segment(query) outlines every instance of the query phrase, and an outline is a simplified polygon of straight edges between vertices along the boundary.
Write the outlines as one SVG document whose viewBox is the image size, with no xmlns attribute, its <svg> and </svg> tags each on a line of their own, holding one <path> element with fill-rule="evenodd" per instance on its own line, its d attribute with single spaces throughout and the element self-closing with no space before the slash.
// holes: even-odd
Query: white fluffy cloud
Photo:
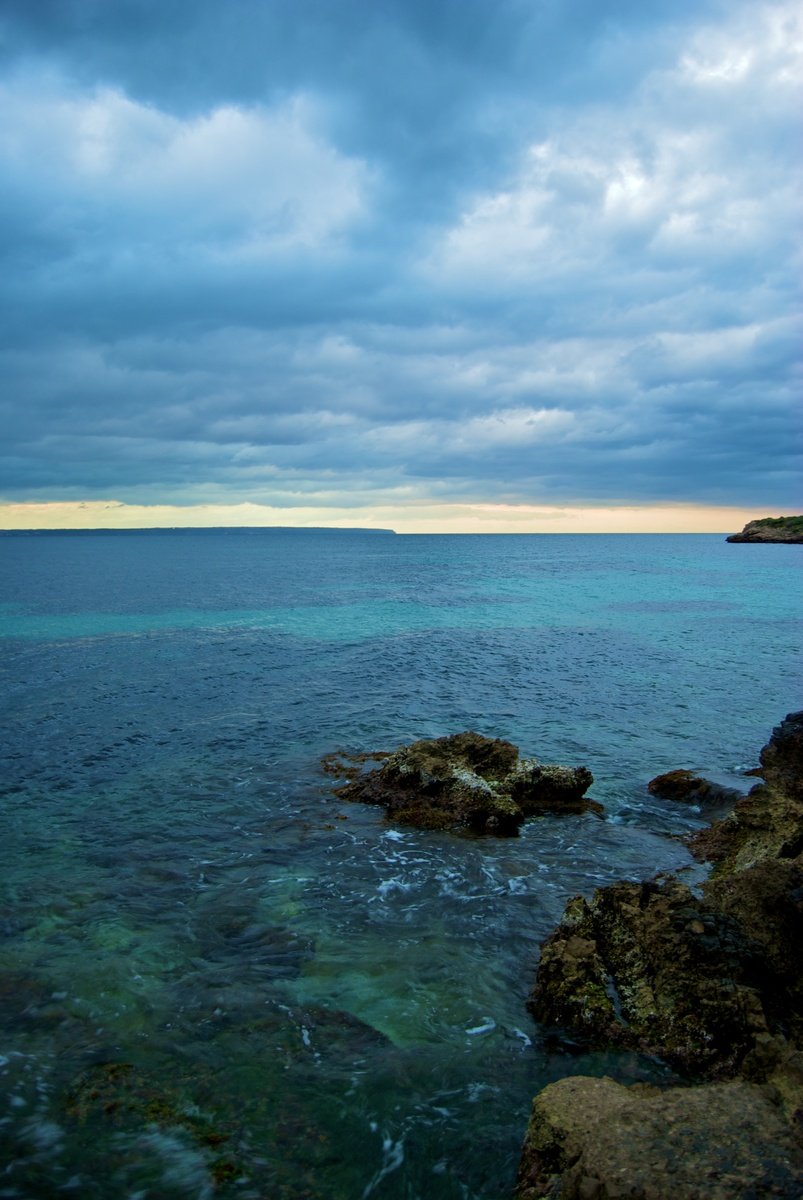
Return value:
<svg viewBox="0 0 803 1200">
<path fill-rule="evenodd" d="M 700 30 L 673 66 L 649 73 L 626 101 L 555 113 L 550 137 L 528 146 L 516 171 L 501 187 L 474 196 L 454 226 L 445 232 L 427 264 L 433 278 L 460 286 L 536 290 L 547 295 L 564 294 L 569 287 L 607 286 L 622 306 L 622 284 L 631 286 L 633 298 L 686 291 L 691 280 L 722 272 L 721 287 L 727 287 L 730 268 L 751 259 L 755 278 L 761 279 L 761 255 L 768 271 L 777 265 L 778 248 L 792 240 L 803 180 L 803 161 L 779 152 L 795 128 L 803 94 L 803 16 L 790 5 L 757 6 L 737 12 L 731 25 Z"/>
<path fill-rule="evenodd" d="M 360 216 L 365 204 L 370 175 L 362 162 L 339 153 L 316 128 L 315 104 L 302 94 L 273 107 L 217 105 L 198 115 L 183 118 L 134 100 L 108 85 L 83 91 L 57 76 L 26 72 L 5 83 L 0 90 L 0 106 L 6 115 L 0 134 L 0 168 L 35 204 L 41 226 L 75 237 L 72 248 L 128 255 L 166 248 L 214 257 L 253 256 L 301 247 L 318 248 Z"/>
</svg>

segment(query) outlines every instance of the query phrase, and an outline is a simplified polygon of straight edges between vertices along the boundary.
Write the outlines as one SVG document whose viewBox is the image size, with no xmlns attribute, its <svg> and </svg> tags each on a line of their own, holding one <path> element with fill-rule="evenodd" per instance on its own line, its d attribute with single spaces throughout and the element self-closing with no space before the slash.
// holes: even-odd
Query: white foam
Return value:
<svg viewBox="0 0 803 1200">
<path fill-rule="evenodd" d="M 390 879 L 382 881 L 377 888 L 377 893 L 383 900 L 391 893 L 395 891 L 406 893 L 412 890 L 412 885 L 397 877 L 391 877 Z"/>
<path fill-rule="evenodd" d="M 493 1031 L 496 1027 L 496 1022 L 490 1017 L 483 1018 L 483 1023 L 475 1027 L 470 1028 L 465 1031 L 468 1036 L 474 1036 L 484 1034 Z"/>
<path fill-rule="evenodd" d="M 362 1194 L 362 1200 L 364 1200 L 374 1192 L 379 1184 L 390 1174 L 399 1168 L 404 1161 L 404 1139 L 400 1138 L 396 1143 L 387 1135 L 383 1135 L 382 1142 L 383 1161 L 381 1166 L 367 1185 Z M 376 1131 L 376 1126 L 372 1121 L 371 1126 L 372 1131 Z"/>
</svg>

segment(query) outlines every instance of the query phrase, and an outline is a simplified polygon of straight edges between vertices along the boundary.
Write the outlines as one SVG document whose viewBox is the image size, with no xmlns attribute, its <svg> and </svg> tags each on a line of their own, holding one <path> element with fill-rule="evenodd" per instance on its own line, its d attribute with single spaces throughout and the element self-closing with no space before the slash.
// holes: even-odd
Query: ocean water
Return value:
<svg viewBox="0 0 803 1200">
<path fill-rule="evenodd" d="M 3 771 L 0 807 L 0 1198 L 324 1200 L 496 1200 L 510 1194 L 532 1094 L 568 1072 L 607 1073 L 624 1080 L 671 1078 L 661 1061 L 571 1047 L 534 1023 L 525 1008 L 540 945 L 570 898 L 617 878 L 643 879 L 665 869 L 700 877 L 677 835 L 704 824 L 704 815 L 652 799 L 644 786 L 657 772 L 687 766 L 743 788 L 774 723 L 800 703 L 800 546 L 730 546 L 717 536 L 430 536 L 245 530 L 155 534 L 0 537 Z M 339 803 L 319 759 L 334 750 L 369 751 L 469 728 L 508 738 L 545 761 L 589 765 L 606 814 L 534 819 L 516 839 L 485 839 L 394 827 L 378 809 Z"/>
</svg>

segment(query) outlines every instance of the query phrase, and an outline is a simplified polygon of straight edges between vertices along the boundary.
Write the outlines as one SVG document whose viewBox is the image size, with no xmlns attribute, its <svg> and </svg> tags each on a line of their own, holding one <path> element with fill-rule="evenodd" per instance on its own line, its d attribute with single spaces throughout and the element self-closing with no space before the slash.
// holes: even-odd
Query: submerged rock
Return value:
<svg viewBox="0 0 803 1200">
<path fill-rule="evenodd" d="M 743 529 L 741 533 L 732 535 L 726 538 L 726 542 L 737 543 L 803 543 L 803 516 L 792 516 L 790 517 L 764 518 L 749 522 Z"/>
<path fill-rule="evenodd" d="M 520 758 L 516 745 L 501 739 L 492 739 L 471 731 L 434 739 L 418 741 L 387 754 L 343 756 L 337 765 L 330 756 L 324 764 L 330 772 L 346 776 L 348 781 L 336 791 L 341 799 L 381 805 L 395 821 L 430 829 L 469 829 L 475 832 L 502 835 L 514 835 L 526 817 L 545 812 L 565 812 L 602 811 L 602 807 L 584 796 L 594 779 L 588 768 L 541 764 L 536 758 Z M 383 760 L 380 767 L 362 774 L 353 765 L 368 760 Z"/>
<path fill-rule="evenodd" d="M 638 1083 L 627 1088 L 609 1078 L 577 1077 L 566 1078 L 547 1087 L 535 1099 L 524 1147 L 516 1191 L 516 1200 L 538 1200 L 549 1197 L 565 1200 L 604 1200 L 619 1197 L 635 1200 L 755 1200 L 756 1196 L 798 1200 L 803 1169 L 803 1150 L 790 1129 L 782 1109 L 769 1090 L 743 1081 L 662 1090 Z"/>
<path fill-rule="evenodd" d="M 686 769 L 678 769 L 657 776 L 648 783 L 648 791 L 659 798 L 709 808 L 734 804 L 743 798 L 743 793 L 735 789 L 716 784 Z"/>
</svg>

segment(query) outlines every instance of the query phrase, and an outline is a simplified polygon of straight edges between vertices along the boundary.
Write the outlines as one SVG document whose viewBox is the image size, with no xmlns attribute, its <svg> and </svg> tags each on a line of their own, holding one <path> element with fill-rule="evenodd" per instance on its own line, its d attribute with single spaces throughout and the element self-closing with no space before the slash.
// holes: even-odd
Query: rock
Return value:
<svg viewBox="0 0 803 1200">
<path fill-rule="evenodd" d="M 726 542 L 737 543 L 803 543 L 803 516 L 793 516 L 791 517 L 762 518 L 750 522 L 745 526 L 740 534 L 735 534 L 726 538 Z"/>
<path fill-rule="evenodd" d="M 762 860 L 774 858 L 799 860 L 803 854 L 803 712 L 790 713 L 773 731 L 770 741 L 760 753 L 764 782 L 753 787 L 747 796 L 738 801 L 730 815 L 686 840 L 695 857 L 715 864 L 715 875 L 721 875 L 749 867 Z"/>
<path fill-rule="evenodd" d="M 549 1196 L 566 1200 L 623 1197 L 645 1200 L 689 1200 L 800 1196 L 803 1173 L 803 712 L 787 715 L 761 753 L 763 781 L 737 802 L 729 816 L 689 839 L 695 854 L 716 864 L 699 897 L 676 879 L 616 884 L 570 902 L 560 926 L 545 942 L 529 1007 L 538 1020 L 564 1026 L 591 1042 L 633 1047 L 659 1054 L 679 1070 L 714 1079 L 739 1078 L 662 1092 L 636 1085 L 627 1089 L 614 1081 L 570 1077 L 545 1089 L 535 1100 L 520 1170 L 517 1200 Z M 672 797 L 699 790 L 704 781 L 685 770 L 657 778 L 653 791 Z"/>
<path fill-rule="evenodd" d="M 761 751 L 760 758 L 762 775 L 766 786 L 773 789 L 776 794 L 783 795 L 792 800 L 803 802 L 803 711 L 788 714 L 782 722 L 773 731 L 769 742 Z"/>
<path fill-rule="evenodd" d="M 523 1150 L 516 1191 L 516 1200 L 538 1200 L 545 1197 L 575 1200 L 749 1200 L 764 1197 L 798 1200 L 803 1169 L 803 1151 L 770 1090 L 740 1080 L 689 1088 L 660 1089 L 638 1084 L 626 1087 L 609 1078 L 570 1077 L 546 1087 L 535 1099 Z"/>
<path fill-rule="evenodd" d="M 743 797 L 743 793 L 711 782 L 689 770 L 679 769 L 655 777 L 647 785 L 650 793 L 660 798 L 709 808 L 734 804 Z"/>
<path fill-rule="evenodd" d="M 795 1041 L 803 1042 L 803 866 L 784 860 L 767 860 L 744 870 L 709 880 L 703 886 L 704 897 L 710 906 L 737 924 L 741 932 L 754 948 L 753 975 L 770 1026 Z"/>
<path fill-rule="evenodd" d="M 584 796 L 594 777 L 587 768 L 546 765 L 533 758 L 520 758 L 516 745 L 469 731 L 436 739 L 416 741 L 389 754 L 349 757 L 337 768 L 329 755 L 324 766 L 331 772 L 347 776 L 347 782 L 335 791 L 341 799 L 381 805 L 393 820 L 429 829 L 469 829 L 480 834 L 514 835 L 526 817 L 549 811 L 567 812 L 600 811 L 602 807 Z M 368 759 L 384 759 L 380 767 L 363 774 L 356 773 L 353 764 Z"/>
<path fill-rule="evenodd" d="M 733 1073 L 759 1036 L 770 1032 L 756 982 L 762 973 L 761 955 L 735 919 L 695 897 L 683 883 L 670 879 L 640 884 L 623 882 L 597 890 L 589 903 L 579 896 L 569 903 L 560 926 L 543 944 L 535 986 L 527 1006 L 539 1022 L 564 1027 L 595 1045 L 614 1044 L 662 1056 L 677 1069 L 696 1075 L 725 1076 Z"/>
</svg>

